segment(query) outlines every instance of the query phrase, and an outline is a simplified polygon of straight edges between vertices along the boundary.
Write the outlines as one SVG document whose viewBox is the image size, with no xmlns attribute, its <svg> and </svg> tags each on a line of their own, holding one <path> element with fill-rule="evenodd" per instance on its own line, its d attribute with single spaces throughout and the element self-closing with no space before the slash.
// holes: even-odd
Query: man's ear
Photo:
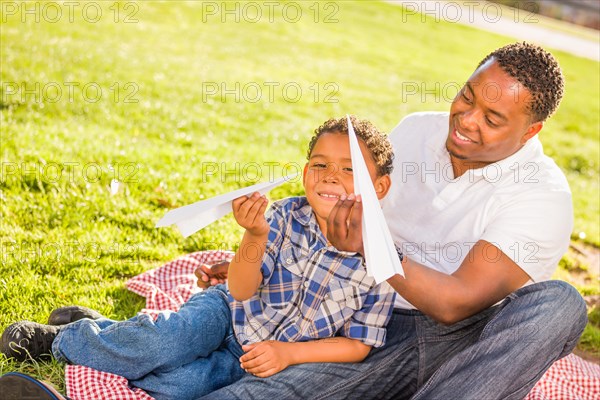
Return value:
<svg viewBox="0 0 600 400">
<path fill-rule="evenodd" d="M 523 145 L 529 140 L 535 136 L 543 127 L 543 121 L 539 121 L 534 123 L 529 126 L 526 132 L 523 136 L 521 140 L 521 144 L 523 144 Z"/>
<path fill-rule="evenodd" d="M 384 175 L 382 176 L 377 178 L 374 184 L 374 189 L 375 187 L 376 194 L 379 200 L 383 199 L 387 194 L 391 186 L 391 179 L 389 175 Z"/>
</svg>

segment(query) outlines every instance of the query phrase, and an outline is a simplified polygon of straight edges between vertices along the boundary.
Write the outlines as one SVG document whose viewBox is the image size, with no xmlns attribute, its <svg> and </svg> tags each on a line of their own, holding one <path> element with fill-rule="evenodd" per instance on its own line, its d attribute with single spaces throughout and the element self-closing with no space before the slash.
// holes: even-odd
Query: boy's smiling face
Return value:
<svg viewBox="0 0 600 400">
<path fill-rule="evenodd" d="M 307 199 L 314 211 L 318 224 L 326 236 L 326 222 L 330 213 L 342 194 L 347 195 L 354 193 L 354 186 L 349 139 L 347 134 L 335 132 L 328 132 L 319 137 L 310 155 L 309 160 L 304 169 L 303 183 Z M 359 145 L 377 194 L 380 199 L 384 197 L 389 187 L 389 175 L 378 176 L 377 167 L 369 150 L 363 141 L 359 138 Z"/>
</svg>

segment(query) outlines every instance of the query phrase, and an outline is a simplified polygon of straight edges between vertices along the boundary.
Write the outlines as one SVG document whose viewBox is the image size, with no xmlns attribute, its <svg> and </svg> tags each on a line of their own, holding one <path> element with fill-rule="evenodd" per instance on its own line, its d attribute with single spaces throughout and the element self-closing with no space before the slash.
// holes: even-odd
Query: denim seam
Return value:
<svg viewBox="0 0 600 400">
<path fill-rule="evenodd" d="M 417 388 L 419 388 L 423 383 L 425 372 L 425 367 L 424 369 L 425 361 L 425 352 L 422 348 L 422 345 L 425 343 L 420 340 L 418 340 L 418 344 L 417 348 L 418 354 L 417 377 Z"/>
<path fill-rule="evenodd" d="M 479 337 L 478 341 L 483 339 L 487 337 L 487 334 L 491 328 L 489 328 L 504 312 L 506 310 L 506 306 L 509 305 L 511 301 L 515 299 L 518 297 L 507 297 L 507 301 L 503 302 L 501 305 L 502 308 L 494 315 L 490 318 L 490 319 L 486 324 Z"/>
<path fill-rule="evenodd" d="M 423 316 L 414 319 L 415 332 L 417 340 L 417 349 L 418 355 L 417 360 L 418 358 L 417 367 L 417 389 L 422 382 L 424 373 L 422 366 L 424 365 L 425 359 L 425 353 L 422 348 L 424 342 L 422 339 L 424 332 L 422 325 L 421 326 L 420 321 L 427 317 Z"/>
<path fill-rule="evenodd" d="M 348 379 L 327 391 L 314 399 L 317 400 L 325 398 L 336 393 L 343 389 L 346 389 L 348 381 L 359 383 L 364 381 L 368 378 L 374 373 L 378 372 L 383 369 L 385 369 L 399 358 L 403 354 L 407 352 L 403 351 L 394 357 L 390 357 L 389 361 L 380 363 L 377 368 L 369 369 L 367 373 L 362 373 L 358 379 Z M 416 341 L 405 347 L 406 350 L 410 349 L 416 344 L 418 349 L 418 344 Z"/>
<path fill-rule="evenodd" d="M 439 370 L 441 370 L 443 366 L 442 364 L 442 367 L 438 368 L 430 378 L 427 382 L 425 382 L 424 386 L 420 387 L 415 394 L 411 399 L 412 400 L 416 399 L 419 395 L 432 385 L 432 380 L 433 382 L 436 377 L 436 376 L 440 374 Z"/>
</svg>

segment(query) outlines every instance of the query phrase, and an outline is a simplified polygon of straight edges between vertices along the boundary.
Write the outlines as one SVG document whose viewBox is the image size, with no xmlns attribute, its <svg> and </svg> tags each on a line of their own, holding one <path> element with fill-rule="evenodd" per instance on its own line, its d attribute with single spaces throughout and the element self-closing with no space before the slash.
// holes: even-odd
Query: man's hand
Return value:
<svg viewBox="0 0 600 400">
<path fill-rule="evenodd" d="M 259 237 L 268 234 L 270 228 L 264 216 L 264 215 L 268 202 L 265 196 L 261 196 L 259 192 L 255 192 L 249 196 L 243 196 L 232 201 L 233 214 L 236 220 L 239 225 L 247 230 L 247 232 L 254 236 Z"/>
<path fill-rule="evenodd" d="M 241 367 L 249 373 L 261 378 L 265 378 L 273 375 L 287 368 L 291 363 L 291 356 L 289 343 L 271 340 L 242 346 L 242 349 L 246 352 L 240 359 Z"/>
<path fill-rule="evenodd" d="M 362 233 L 362 203 L 361 198 L 351 194 L 347 197 L 342 195 L 331 211 L 327 221 L 327 238 L 333 246 L 342 251 L 357 252 L 364 256 L 364 251 Z"/>
<path fill-rule="evenodd" d="M 200 287 L 204 289 L 221 283 L 225 283 L 227 278 L 229 265 L 229 261 L 224 260 L 210 266 L 206 264 L 202 264 L 201 266 L 196 269 L 194 273 L 198 279 L 197 284 Z"/>
</svg>

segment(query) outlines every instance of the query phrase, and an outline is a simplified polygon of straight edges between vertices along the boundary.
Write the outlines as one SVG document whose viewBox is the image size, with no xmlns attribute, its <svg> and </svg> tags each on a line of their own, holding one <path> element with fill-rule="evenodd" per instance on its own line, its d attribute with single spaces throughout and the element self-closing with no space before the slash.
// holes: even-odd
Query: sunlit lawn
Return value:
<svg viewBox="0 0 600 400">
<path fill-rule="evenodd" d="M 272 23 L 264 8 L 260 21 L 226 19 L 197 2 L 102 3 L 102 17 L 94 24 L 75 12 L 73 23 L 65 16 L 55 23 L 4 15 L 0 24 L 2 100 L 0 113 L 2 173 L 0 185 L 2 260 L 0 267 L 0 329 L 21 318 L 44 322 L 52 309 L 69 303 L 90 306 L 113 318 L 127 318 L 142 308 L 143 301 L 123 288 L 126 279 L 186 252 L 210 248 L 235 248 L 241 233 L 229 216 L 185 240 L 172 228 L 154 229 L 154 224 L 168 209 L 269 178 L 269 171 L 281 176 L 285 165 L 302 166 L 311 132 L 327 118 L 351 113 L 369 119 L 388 133 L 403 116 L 419 110 L 447 110 L 452 96 L 486 53 L 513 40 L 451 23 L 422 23 L 420 17 L 403 14 L 400 7 L 382 3 L 352 1 L 335 3 L 296 2 L 303 12 L 297 22 L 281 14 L 286 2 L 274 10 Z M 558 113 L 546 125 L 540 136 L 547 152 L 567 174 L 573 192 L 576 217 L 574 238 L 580 235 L 588 245 L 600 246 L 599 205 L 599 84 L 598 63 L 555 51 L 566 76 L 566 96 Z M 62 386 L 62 365 L 55 363 L 22 365 L 0 358 L 0 373 L 22 369 Z M 577 286 L 585 294 L 598 294 L 597 266 L 589 265 L 590 283 Z M 585 337 L 587 349 L 600 350 L 598 317 Z M 272 191 L 272 199 L 302 193 L 299 181 Z M 119 191 L 111 195 L 112 179 L 120 180 Z"/>
</svg>

